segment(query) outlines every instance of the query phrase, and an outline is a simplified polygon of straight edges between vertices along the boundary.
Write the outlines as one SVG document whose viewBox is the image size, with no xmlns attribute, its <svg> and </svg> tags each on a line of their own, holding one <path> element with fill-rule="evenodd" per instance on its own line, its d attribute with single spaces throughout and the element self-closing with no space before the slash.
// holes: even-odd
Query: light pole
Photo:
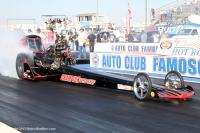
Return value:
<svg viewBox="0 0 200 133">
<path fill-rule="evenodd" d="M 99 26 L 98 28 L 98 23 L 99 11 L 99 0 L 97 0 L 97 1 L 96 5 L 97 3 L 96 7 L 97 5 L 96 10 L 96 27 L 98 31 Z"/>
<path fill-rule="evenodd" d="M 147 25 L 147 0 L 145 0 L 145 28 Z"/>
</svg>

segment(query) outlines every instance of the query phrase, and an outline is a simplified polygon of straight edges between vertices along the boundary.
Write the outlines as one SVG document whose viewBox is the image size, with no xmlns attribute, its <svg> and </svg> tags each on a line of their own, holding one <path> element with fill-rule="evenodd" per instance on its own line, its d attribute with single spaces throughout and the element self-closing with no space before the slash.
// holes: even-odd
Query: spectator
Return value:
<svg viewBox="0 0 200 133">
<path fill-rule="evenodd" d="M 95 34 L 93 34 L 91 30 L 89 30 L 89 34 L 87 38 L 89 41 L 89 46 L 90 52 L 94 52 L 94 46 L 96 37 Z"/>
<path fill-rule="evenodd" d="M 160 36 L 156 31 L 153 35 L 153 41 L 154 43 L 158 43 L 160 40 Z"/>
<path fill-rule="evenodd" d="M 108 40 L 108 34 L 109 33 L 105 32 L 102 34 L 102 38 L 103 42 L 107 42 Z"/>
<path fill-rule="evenodd" d="M 161 39 L 165 39 L 168 38 L 168 34 L 167 33 L 163 31 L 161 34 Z"/>
<path fill-rule="evenodd" d="M 68 44 L 70 47 L 71 51 L 75 51 L 75 47 L 74 44 L 75 46 L 74 42 L 73 33 L 69 33 L 69 37 Z"/>
<path fill-rule="evenodd" d="M 31 29 L 28 29 L 27 33 L 28 35 L 32 35 L 33 33 Z"/>
<path fill-rule="evenodd" d="M 78 58 L 81 59 L 83 55 L 83 58 L 86 59 L 86 47 L 85 49 L 86 45 L 85 46 L 87 37 L 85 33 L 83 28 L 82 28 L 78 31 L 80 31 L 78 37 L 79 47 L 79 51 Z"/>
<path fill-rule="evenodd" d="M 58 43 L 61 38 L 60 38 L 59 34 L 56 33 L 56 36 L 55 43 Z"/>
<path fill-rule="evenodd" d="M 115 42 L 116 38 L 114 34 L 112 33 L 110 36 L 110 42 Z"/>
<path fill-rule="evenodd" d="M 101 43 L 101 36 L 100 31 L 97 35 L 97 42 L 100 43 Z"/>
<path fill-rule="evenodd" d="M 134 38 L 132 34 L 128 34 L 127 38 L 129 43 L 132 42 L 133 42 Z"/>
<path fill-rule="evenodd" d="M 40 28 L 39 27 L 36 31 L 36 35 L 37 33 L 38 37 L 39 35 L 42 40 L 43 41 L 44 41 L 46 37 L 43 32 L 42 33 Z"/>
<path fill-rule="evenodd" d="M 141 34 L 141 42 L 143 43 L 147 43 L 147 35 L 144 31 L 144 29 Z"/>
<path fill-rule="evenodd" d="M 45 34 L 42 32 L 40 28 L 39 27 L 36 31 L 36 35 L 38 35 L 40 37 L 44 48 L 48 48 L 44 46 L 46 46 L 46 41 L 45 43 L 46 38 Z"/>
<path fill-rule="evenodd" d="M 53 28 L 50 28 L 49 32 L 47 34 L 47 48 L 49 45 L 53 45 L 55 42 L 56 38 L 56 34 L 53 30 Z"/>
<path fill-rule="evenodd" d="M 74 38 L 74 41 L 76 49 L 74 50 L 78 51 L 79 48 L 78 35 L 76 31 L 75 34 L 73 38 Z"/>
</svg>

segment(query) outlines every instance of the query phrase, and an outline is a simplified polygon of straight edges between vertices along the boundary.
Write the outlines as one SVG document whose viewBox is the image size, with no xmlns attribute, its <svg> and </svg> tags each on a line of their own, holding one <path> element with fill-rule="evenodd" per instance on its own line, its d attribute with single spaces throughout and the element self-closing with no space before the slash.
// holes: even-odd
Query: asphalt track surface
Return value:
<svg viewBox="0 0 200 133">
<path fill-rule="evenodd" d="M 85 86 L 80 86 L 58 82 L 48 81 L 36 81 L 18 80 L 18 79 L 0 76 L 0 121 L 7 124 L 12 127 L 17 128 L 51 128 L 55 130 L 21 130 L 21 132 L 26 133 L 40 132 L 49 133 L 53 132 L 58 133 L 72 133 L 76 132 L 95 133 L 200 133 L 200 100 L 199 89 L 195 92 L 197 93 L 191 100 L 183 102 L 160 100 L 151 100 L 144 102 L 140 102 L 133 97 L 132 93 L 102 88 L 98 88 Z M 198 84 L 196 84 L 197 88 Z"/>
</svg>

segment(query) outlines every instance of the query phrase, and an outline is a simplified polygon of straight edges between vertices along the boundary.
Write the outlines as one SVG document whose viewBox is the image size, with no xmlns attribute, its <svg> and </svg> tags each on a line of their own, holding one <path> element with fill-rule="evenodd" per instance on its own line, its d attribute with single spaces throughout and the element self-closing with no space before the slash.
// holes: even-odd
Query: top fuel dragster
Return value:
<svg viewBox="0 0 200 133">
<path fill-rule="evenodd" d="M 127 85 L 131 87 L 130 91 L 132 91 L 137 99 L 142 101 L 147 99 L 151 97 L 156 98 L 177 99 L 186 100 L 190 98 L 195 94 L 194 89 L 190 86 L 185 86 L 183 78 L 178 72 L 174 71 L 169 72 L 165 77 L 164 85 L 152 84 L 151 79 L 148 75 L 144 73 L 140 73 L 136 75 L 133 79 L 104 72 L 95 71 L 94 69 L 84 68 L 77 64 L 81 62 L 80 60 L 76 60 L 72 58 L 70 50 L 65 41 L 61 37 L 56 43 L 45 50 L 42 45 L 41 38 L 35 35 L 29 35 L 24 38 L 24 42 L 25 42 L 24 46 L 30 50 L 27 52 L 19 53 L 16 60 L 16 69 L 18 77 L 21 79 L 35 80 L 40 79 L 53 79 L 61 81 L 76 83 L 83 84 L 93 85 L 95 86 L 102 85 L 105 87 L 116 87 L 117 84 Z"/>
</svg>

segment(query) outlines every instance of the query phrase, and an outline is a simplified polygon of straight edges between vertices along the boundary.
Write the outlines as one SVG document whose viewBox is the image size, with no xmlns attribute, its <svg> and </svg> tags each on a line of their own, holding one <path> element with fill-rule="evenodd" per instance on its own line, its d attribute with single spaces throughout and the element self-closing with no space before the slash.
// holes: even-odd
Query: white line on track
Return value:
<svg viewBox="0 0 200 133">
<path fill-rule="evenodd" d="M 13 128 L 8 126 L 9 125 L 3 124 L 5 123 L 0 122 L 0 132 L 3 133 L 22 133 Z"/>
</svg>

